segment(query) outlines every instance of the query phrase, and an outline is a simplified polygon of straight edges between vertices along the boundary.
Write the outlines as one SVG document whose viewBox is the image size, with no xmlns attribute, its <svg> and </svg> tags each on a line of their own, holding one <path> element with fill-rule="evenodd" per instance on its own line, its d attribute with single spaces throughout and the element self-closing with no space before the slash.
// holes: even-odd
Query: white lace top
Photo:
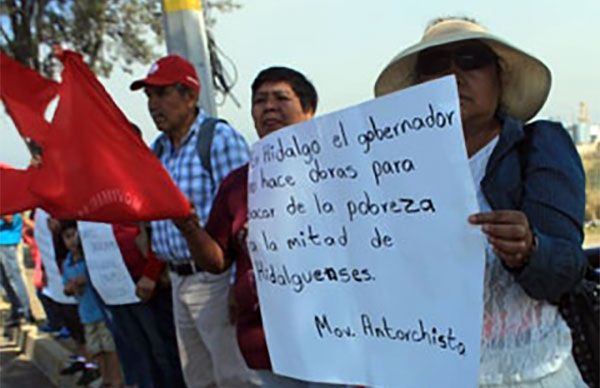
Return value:
<svg viewBox="0 0 600 388">
<path fill-rule="evenodd" d="M 534 300 L 528 296 L 514 278 L 503 266 L 500 260 L 494 253 L 490 245 L 486 243 L 486 261 L 484 287 L 484 316 L 481 349 L 480 384 L 508 384 L 534 380 L 557 371 L 571 353 L 571 338 L 569 329 L 559 313 L 556 307 L 545 301 Z M 469 162 L 477 193 L 477 198 L 481 211 L 491 211 L 490 206 L 482 193 L 480 184 L 485 174 L 485 169 L 492 152 L 498 141 L 498 136 L 470 158 Z"/>
</svg>

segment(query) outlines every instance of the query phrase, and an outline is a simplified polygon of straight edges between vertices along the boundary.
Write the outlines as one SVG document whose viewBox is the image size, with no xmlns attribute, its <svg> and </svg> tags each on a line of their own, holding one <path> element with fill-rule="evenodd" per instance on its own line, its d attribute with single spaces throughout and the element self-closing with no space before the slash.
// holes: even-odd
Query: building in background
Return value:
<svg viewBox="0 0 600 388">
<path fill-rule="evenodd" d="M 567 127 L 567 130 L 570 134 L 575 144 L 579 145 L 582 144 L 589 144 L 599 139 L 600 126 L 596 124 L 592 124 L 590 121 L 588 107 L 585 102 L 580 102 L 578 115 L 577 116 L 577 122 Z"/>
</svg>

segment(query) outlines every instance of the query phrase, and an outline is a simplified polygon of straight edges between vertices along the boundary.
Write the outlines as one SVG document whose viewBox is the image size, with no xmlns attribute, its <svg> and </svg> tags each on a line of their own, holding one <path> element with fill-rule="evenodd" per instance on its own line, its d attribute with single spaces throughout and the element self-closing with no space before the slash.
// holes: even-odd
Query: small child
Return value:
<svg viewBox="0 0 600 388">
<path fill-rule="evenodd" d="M 105 323 L 105 317 L 100 299 L 91 285 L 84 258 L 83 251 L 77 228 L 76 221 L 61 221 L 60 234 L 68 253 L 63 265 L 63 282 L 65 295 L 77 297 L 79 315 L 84 327 L 87 352 L 98 363 L 105 387 L 122 387 L 119 361 L 115 351 L 115 345 L 111 333 Z M 91 381 L 77 383 L 83 385 Z"/>
</svg>

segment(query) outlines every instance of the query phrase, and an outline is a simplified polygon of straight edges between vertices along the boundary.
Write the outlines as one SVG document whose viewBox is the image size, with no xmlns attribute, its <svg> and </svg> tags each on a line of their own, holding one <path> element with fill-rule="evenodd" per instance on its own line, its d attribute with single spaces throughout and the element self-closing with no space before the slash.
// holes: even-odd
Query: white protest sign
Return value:
<svg viewBox="0 0 600 388">
<path fill-rule="evenodd" d="M 453 77 L 447 77 L 280 130 L 253 145 L 249 183 L 249 231 L 248 246 L 251 253 L 268 347 L 274 372 L 303 380 L 385 387 L 477 387 L 483 310 L 484 239 L 479 229 L 468 224 L 467 217 L 478 209 L 462 133 L 456 85 Z"/>
<path fill-rule="evenodd" d="M 43 209 L 39 208 L 35 210 L 34 222 L 35 220 L 34 237 L 37 244 L 40 254 L 46 278 L 46 284 L 42 292 L 51 299 L 58 303 L 67 304 L 77 304 L 76 299 L 65 295 L 63 291 L 64 288 L 61 274 L 56 261 L 55 249 L 51 232 L 48 227 L 47 223 L 49 216 Z"/>
<path fill-rule="evenodd" d="M 78 228 L 85 256 L 86 265 L 93 285 L 105 304 L 110 305 L 118 305 L 135 303 L 140 301 L 135 294 L 135 284 L 131 278 L 116 241 L 111 224 L 104 223 L 86 222 L 78 221 Z"/>
</svg>

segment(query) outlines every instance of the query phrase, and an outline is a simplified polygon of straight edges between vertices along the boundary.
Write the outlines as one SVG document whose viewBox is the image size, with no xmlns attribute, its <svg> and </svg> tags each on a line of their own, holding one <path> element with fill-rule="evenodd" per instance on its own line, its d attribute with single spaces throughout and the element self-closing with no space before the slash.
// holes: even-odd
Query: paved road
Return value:
<svg viewBox="0 0 600 388">
<path fill-rule="evenodd" d="M 29 359 L 18 353 L 15 342 L 9 337 L 5 337 L 3 330 L 0 325 L 0 386 L 3 388 L 50 388 L 55 387 L 33 364 Z"/>
</svg>

